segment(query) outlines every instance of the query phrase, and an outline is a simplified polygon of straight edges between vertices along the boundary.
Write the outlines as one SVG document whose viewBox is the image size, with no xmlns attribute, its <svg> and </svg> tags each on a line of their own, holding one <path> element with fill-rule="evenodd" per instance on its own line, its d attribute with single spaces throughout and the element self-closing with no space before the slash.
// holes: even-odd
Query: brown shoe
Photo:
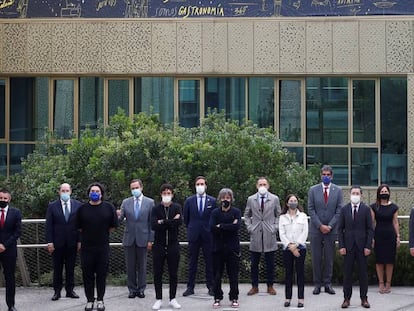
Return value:
<svg viewBox="0 0 414 311">
<path fill-rule="evenodd" d="M 268 294 L 271 295 L 276 295 L 276 292 L 274 288 L 272 287 L 274 286 L 268 286 L 267 291 Z"/>
<path fill-rule="evenodd" d="M 361 299 L 361 306 L 365 308 L 370 308 L 370 304 L 368 303 L 367 299 Z"/>
<path fill-rule="evenodd" d="M 247 294 L 249 296 L 257 294 L 259 292 L 258 287 L 252 287 Z"/>
<path fill-rule="evenodd" d="M 341 307 L 342 308 L 348 308 L 350 305 L 350 300 L 349 299 L 345 299 L 342 304 Z"/>
</svg>

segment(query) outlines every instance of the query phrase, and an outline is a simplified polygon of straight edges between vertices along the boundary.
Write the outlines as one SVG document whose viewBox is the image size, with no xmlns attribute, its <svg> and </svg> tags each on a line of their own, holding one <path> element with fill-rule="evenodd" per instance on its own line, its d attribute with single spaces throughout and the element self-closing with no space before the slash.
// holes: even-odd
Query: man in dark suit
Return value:
<svg viewBox="0 0 414 311">
<path fill-rule="evenodd" d="M 206 194 L 207 186 L 206 178 L 202 176 L 197 176 L 195 182 L 196 194 L 191 196 L 185 200 L 183 214 L 185 224 L 187 228 L 187 234 L 189 249 L 189 258 L 187 290 L 182 294 L 185 296 L 194 295 L 195 280 L 197 269 L 198 259 L 200 248 L 202 249 L 205 265 L 205 271 L 206 283 L 209 295 L 213 296 L 213 278 L 212 255 L 212 236 L 209 227 L 210 216 L 213 209 L 216 208 L 216 199 L 213 197 Z"/>
<path fill-rule="evenodd" d="M 325 292 L 331 294 L 336 294 L 331 284 L 333 269 L 333 263 L 335 252 L 335 243 L 337 236 L 337 223 L 343 203 L 343 193 L 341 188 L 331 182 L 333 177 L 333 172 L 331 166 L 325 165 L 321 169 L 321 175 L 322 183 L 312 186 L 308 193 L 308 210 L 310 218 L 309 232 L 313 272 L 313 277 L 314 287 L 313 294 L 316 295 L 320 294 L 322 285 L 325 285 Z M 322 266 L 324 269 L 322 273 Z"/>
<path fill-rule="evenodd" d="M 363 308 L 370 308 L 367 298 L 368 285 L 367 258 L 371 252 L 372 244 L 374 233 L 371 211 L 370 207 L 361 201 L 362 191 L 360 186 L 352 186 L 350 192 L 350 198 L 351 202 L 345 205 L 341 211 L 338 224 L 338 231 L 339 251 L 340 255 L 344 256 L 343 285 L 344 299 L 341 308 L 349 308 L 352 292 L 352 279 L 354 262 L 357 264 L 359 272 L 359 280 L 361 304 Z"/>
<path fill-rule="evenodd" d="M 20 210 L 17 209 L 10 206 L 11 195 L 9 191 L 5 189 L 0 189 L 0 260 L 3 270 L 6 286 L 6 302 L 9 311 L 16 311 L 15 304 L 15 273 L 17 254 L 17 240 L 21 234 L 21 222 L 22 218 Z"/>
<path fill-rule="evenodd" d="M 154 238 L 151 226 L 151 213 L 154 206 L 154 200 L 143 195 L 143 182 L 139 179 L 133 179 L 130 183 L 130 188 L 132 196 L 123 200 L 121 207 L 117 212 L 120 222 L 126 220 L 126 223 L 123 238 L 123 244 L 125 251 L 127 278 L 127 284 L 129 292 L 129 298 L 137 297 L 141 298 L 145 297 L 147 262 L 147 250 L 151 250 L 152 244 Z"/>
<path fill-rule="evenodd" d="M 79 241 L 79 233 L 76 226 L 76 213 L 79 207 L 82 203 L 74 199 L 70 198 L 72 192 L 71 187 L 68 183 L 63 183 L 60 187 L 58 192 L 59 198 L 48 205 L 46 220 L 46 240 L 49 253 L 52 254 L 53 266 L 53 282 L 54 294 L 51 299 L 56 302 L 61 296 L 61 292 L 63 285 L 63 279 L 62 275 L 64 265 L 65 267 L 66 282 L 65 283 L 66 297 L 73 298 L 79 298 L 74 289 L 74 272 L 77 254 L 77 245 Z"/>
</svg>

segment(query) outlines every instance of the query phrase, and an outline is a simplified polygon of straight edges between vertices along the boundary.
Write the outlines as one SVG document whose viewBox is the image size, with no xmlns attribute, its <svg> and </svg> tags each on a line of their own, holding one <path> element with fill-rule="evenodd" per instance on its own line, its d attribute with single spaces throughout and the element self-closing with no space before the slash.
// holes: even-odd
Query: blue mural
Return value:
<svg viewBox="0 0 414 311">
<path fill-rule="evenodd" d="M 414 15 L 414 0 L 254 0 L 239 0 L 235 1 L 231 0 L 0 0 L 0 18 L 178 18 L 207 17 L 261 17 L 284 16 L 294 17 L 305 16 L 352 16 L 375 15 Z"/>
</svg>

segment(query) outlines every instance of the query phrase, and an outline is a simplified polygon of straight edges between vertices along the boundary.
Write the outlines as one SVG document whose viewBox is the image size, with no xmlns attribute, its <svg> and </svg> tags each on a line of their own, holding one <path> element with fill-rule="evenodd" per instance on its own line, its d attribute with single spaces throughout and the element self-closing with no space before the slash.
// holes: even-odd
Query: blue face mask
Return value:
<svg viewBox="0 0 414 311">
<path fill-rule="evenodd" d="M 91 192 L 89 195 L 90 200 L 94 202 L 96 202 L 100 200 L 100 194 L 95 192 Z"/>
<path fill-rule="evenodd" d="M 332 180 L 330 176 L 322 176 L 322 181 L 325 185 L 329 185 L 329 184 L 331 181 Z"/>
<path fill-rule="evenodd" d="M 65 202 L 68 202 L 70 199 L 70 194 L 68 193 L 61 193 L 60 195 L 60 199 Z"/>
<path fill-rule="evenodd" d="M 142 195 L 141 189 L 132 189 L 131 192 L 132 195 L 137 198 Z"/>
</svg>

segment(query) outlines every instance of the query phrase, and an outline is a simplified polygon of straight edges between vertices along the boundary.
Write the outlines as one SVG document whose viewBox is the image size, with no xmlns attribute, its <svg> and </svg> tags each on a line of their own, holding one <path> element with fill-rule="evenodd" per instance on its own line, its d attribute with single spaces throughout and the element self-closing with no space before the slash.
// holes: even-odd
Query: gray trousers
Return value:
<svg viewBox="0 0 414 311">
<path fill-rule="evenodd" d="M 311 253 L 313 273 L 313 278 L 314 286 L 317 287 L 332 285 L 331 284 L 333 272 L 333 264 L 335 253 L 335 243 L 337 236 L 336 234 L 327 234 L 318 233 L 310 235 L 310 239 Z"/>
<path fill-rule="evenodd" d="M 147 258 L 147 247 L 139 247 L 134 244 L 133 246 L 124 246 L 126 263 L 127 277 L 127 283 L 128 289 L 130 293 L 144 292 L 146 287 Z"/>
</svg>

